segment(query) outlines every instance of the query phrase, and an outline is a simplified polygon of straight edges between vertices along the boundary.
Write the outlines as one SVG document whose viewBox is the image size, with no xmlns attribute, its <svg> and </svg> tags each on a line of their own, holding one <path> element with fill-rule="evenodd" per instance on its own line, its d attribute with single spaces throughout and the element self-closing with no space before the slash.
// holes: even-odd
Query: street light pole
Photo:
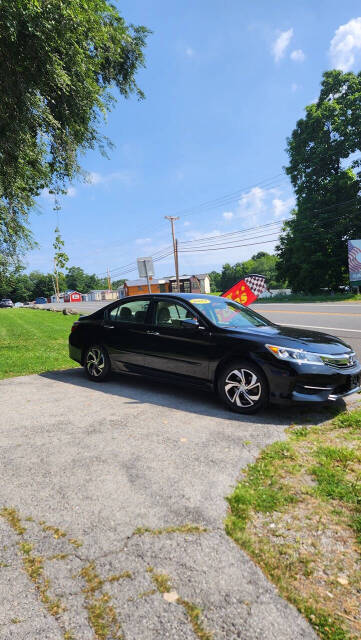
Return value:
<svg viewBox="0 0 361 640">
<path fill-rule="evenodd" d="M 175 266 L 176 284 L 177 292 L 181 291 L 180 290 L 179 279 L 178 253 L 178 251 L 177 242 L 175 238 L 174 226 L 174 222 L 179 219 L 179 217 L 173 216 L 165 216 L 165 219 L 169 220 L 171 222 L 172 238 L 173 244 L 174 260 Z"/>
</svg>

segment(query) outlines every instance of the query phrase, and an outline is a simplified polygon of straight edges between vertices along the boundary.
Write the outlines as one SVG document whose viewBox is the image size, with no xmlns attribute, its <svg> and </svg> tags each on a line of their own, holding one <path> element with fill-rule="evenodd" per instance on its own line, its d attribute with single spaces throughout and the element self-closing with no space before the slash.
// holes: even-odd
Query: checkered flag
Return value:
<svg viewBox="0 0 361 640">
<path fill-rule="evenodd" d="M 251 275 L 245 277 L 244 279 L 246 283 L 251 290 L 257 297 L 267 289 L 266 285 L 266 281 L 264 276 L 255 274 L 251 274 Z"/>
</svg>

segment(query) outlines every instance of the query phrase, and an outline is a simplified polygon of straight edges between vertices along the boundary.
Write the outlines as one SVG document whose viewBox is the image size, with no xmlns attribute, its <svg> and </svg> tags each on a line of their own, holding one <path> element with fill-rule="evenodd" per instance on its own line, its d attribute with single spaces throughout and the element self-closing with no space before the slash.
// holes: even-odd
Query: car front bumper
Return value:
<svg viewBox="0 0 361 640">
<path fill-rule="evenodd" d="M 325 365 L 301 364 L 295 364 L 286 362 L 276 363 L 267 361 L 262 367 L 266 374 L 268 380 L 270 392 L 270 402 L 277 404 L 310 403 L 324 403 L 342 398 L 361 391 L 361 364 L 357 362 L 353 367 L 342 369 Z"/>
</svg>

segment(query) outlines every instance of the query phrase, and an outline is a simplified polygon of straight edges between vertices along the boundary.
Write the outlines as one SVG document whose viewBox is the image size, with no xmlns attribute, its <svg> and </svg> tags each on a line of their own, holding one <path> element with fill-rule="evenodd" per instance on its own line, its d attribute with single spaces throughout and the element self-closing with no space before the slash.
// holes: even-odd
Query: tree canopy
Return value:
<svg viewBox="0 0 361 640">
<path fill-rule="evenodd" d="M 17 250 L 30 246 L 31 238 L 27 226 L 28 214 L 34 203 L 34 198 L 45 188 L 58 192 L 80 172 L 79 153 L 97 147 L 104 151 L 107 141 L 99 135 L 100 123 L 115 101 L 115 88 L 126 98 L 134 91 L 140 99 L 144 95 L 135 82 L 135 74 L 144 63 L 144 49 L 148 30 L 142 26 L 127 25 L 115 7 L 105 0 L 0 0 L 0 252 L 3 264 Z"/>
<path fill-rule="evenodd" d="M 213 271 L 209 273 L 211 284 L 211 288 L 212 292 L 224 292 L 237 282 L 249 274 L 256 273 L 260 275 L 264 275 L 266 279 L 267 287 L 272 288 L 282 288 L 283 283 L 277 275 L 276 271 L 277 257 L 265 252 L 259 252 L 246 261 L 237 263 L 232 266 L 228 263 L 224 264 L 221 272 Z"/>
<path fill-rule="evenodd" d="M 361 158 L 354 153 L 361 150 L 361 75 L 333 70 L 324 73 L 318 102 L 306 107 L 306 116 L 299 120 L 287 143 L 289 162 L 286 172 L 290 177 L 296 196 L 296 205 L 291 220 L 285 223 L 277 252 L 279 257 L 278 268 L 279 276 L 287 281 L 295 291 L 313 292 L 323 288 L 335 289 L 348 283 L 347 248 L 347 238 L 361 238 L 360 191 L 360 174 Z"/>
</svg>

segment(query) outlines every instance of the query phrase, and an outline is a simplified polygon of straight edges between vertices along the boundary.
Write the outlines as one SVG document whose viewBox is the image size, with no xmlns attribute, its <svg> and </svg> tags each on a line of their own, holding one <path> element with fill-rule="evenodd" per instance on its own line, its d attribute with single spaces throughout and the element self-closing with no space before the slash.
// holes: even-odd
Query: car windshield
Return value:
<svg viewBox="0 0 361 640">
<path fill-rule="evenodd" d="M 241 329 L 251 327 L 270 326 L 272 323 L 258 314 L 242 305 L 228 299 L 219 297 L 219 299 L 208 297 L 210 298 L 194 298 L 189 301 L 213 323 L 219 327 Z"/>
</svg>

